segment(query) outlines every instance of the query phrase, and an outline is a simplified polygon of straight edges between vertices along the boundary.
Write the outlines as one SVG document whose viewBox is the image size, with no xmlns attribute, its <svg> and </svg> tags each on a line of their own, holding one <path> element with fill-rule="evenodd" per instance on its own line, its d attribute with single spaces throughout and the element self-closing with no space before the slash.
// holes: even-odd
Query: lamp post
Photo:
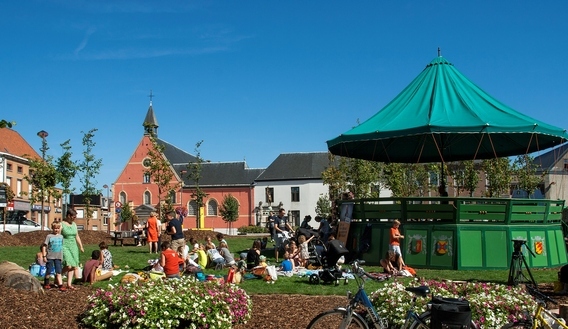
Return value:
<svg viewBox="0 0 568 329">
<path fill-rule="evenodd" d="M 110 202 L 109 191 L 109 187 L 106 183 L 105 185 L 104 183 L 103 188 L 107 189 L 107 211 L 106 216 L 107 228 L 107 232 L 110 233 L 110 224 L 109 226 L 110 220 Z"/>
<path fill-rule="evenodd" d="M 181 213 L 180 215 L 182 224 L 183 225 L 184 216 L 183 211 L 184 213 L 183 194 L 183 190 L 184 182 L 183 175 L 188 172 L 185 170 L 181 170 L 180 173 L 181 182 L 180 195 Z"/>
<path fill-rule="evenodd" d="M 45 176 L 41 183 L 42 186 L 40 186 L 41 190 L 41 213 L 40 211 L 41 216 L 40 223 L 41 229 L 43 232 L 44 224 L 44 200 Z M 42 145 L 41 149 L 42 155 L 42 160 L 45 161 L 45 152 L 46 152 L 48 148 L 47 146 L 46 137 L 48 137 L 48 133 L 46 131 L 42 130 L 37 133 L 37 134 L 42 140 Z"/>
</svg>

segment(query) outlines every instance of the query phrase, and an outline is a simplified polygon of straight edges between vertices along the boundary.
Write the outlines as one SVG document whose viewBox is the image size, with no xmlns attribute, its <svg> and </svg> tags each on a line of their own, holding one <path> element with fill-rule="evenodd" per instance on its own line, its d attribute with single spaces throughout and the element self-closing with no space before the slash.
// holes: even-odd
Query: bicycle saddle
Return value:
<svg viewBox="0 0 568 329">
<path fill-rule="evenodd" d="M 415 294 L 421 297 L 426 297 L 430 292 L 430 290 L 428 286 L 420 286 L 418 287 L 407 287 L 405 290 Z"/>
</svg>

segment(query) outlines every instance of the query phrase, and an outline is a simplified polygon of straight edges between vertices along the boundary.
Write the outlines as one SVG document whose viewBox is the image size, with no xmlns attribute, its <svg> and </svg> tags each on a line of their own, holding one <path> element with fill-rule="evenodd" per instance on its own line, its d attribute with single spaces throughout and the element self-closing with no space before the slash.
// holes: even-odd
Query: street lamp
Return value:
<svg viewBox="0 0 568 329">
<path fill-rule="evenodd" d="M 45 161 L 45 153 L 48 149 L 46 139 L 44 138 L 48 137 L 48 133 L 46 131 L 42 130 L 37 133 L 37 134 L 42 140 L 42 145 L 41 149 L 42 153 L 42 160 Z M 44 178 L 40 187 L 41 189 L 41 217 L 40 221 L 41 229 L 43 232 L 44 224 L 44 194 L 45 182 L 45 178 Z"/>
<path fill-rule="evenodd" d="M 105 185 L 104 183 L 103 188 L 107 189 L 107 211 L 106 216 L 107 232 L 111 233 L 110 232 L 110 224 L 109 226 L 110 219 L 110 202 L 109 191 L 109 187 L 106 183 Z"/>
</svg>

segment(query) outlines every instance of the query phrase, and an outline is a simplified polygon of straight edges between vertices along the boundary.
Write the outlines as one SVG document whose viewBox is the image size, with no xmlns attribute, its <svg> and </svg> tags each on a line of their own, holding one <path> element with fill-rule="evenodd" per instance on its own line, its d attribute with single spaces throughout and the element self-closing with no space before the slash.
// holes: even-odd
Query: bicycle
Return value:
<svg viewBox="0 0 568 329">
<path fill-rule="evenodd" d="M 564 320 L 558 318 L 552 313 L 546 309 L 546 303 L 549 302 L 554 304 L 558 304 L 556 301 L 545 295 L 536 288 L 527 284 L 526 288 L 529 293 L 534 296 L 538 304 L 534 316 L 528 313 L 525 319 L 512 322 L 500 327 L 503 329 L 517 328 L 532 329 L 539 329 L 543 328 L 550 329 L 554 329 L 559 328 L 568 329 L 568 326 L 562 321 Z"/>
<path fill-rule="evenodd" d="M 363 277 L 367 277 L 375 280 L 383 281 L 385 279 L 378 279 L 366 272 L 360 265 L 364 264 L 364 260 L 355 260 L 351 264 L 353 274 L 358 286 L 358 290 L 354 297 L 350 291 L 346 294 L 349 300 L 349 304 L 345 307 L 340 307 L 321 313 L 311 320 L 306 329 L 325 329 L 329 328 L 352 329 L 388 329 L 388 320 L 381 317 L 371 302 L 364 288 L 364 282 Z M 429 329 L 431 313 L 429 310 L 421 314 L 416 313 L 414 309 L 417 297 L 426 297 L 431 292 L 428 286 L 420 286 L 418 287 L 407 287 L 405 290 L 413 293 L 411 305 L 407 311 L 405 321 L 401 329 Z M 476 328 L 472 321 L 471 328 Z"/>
</svg>

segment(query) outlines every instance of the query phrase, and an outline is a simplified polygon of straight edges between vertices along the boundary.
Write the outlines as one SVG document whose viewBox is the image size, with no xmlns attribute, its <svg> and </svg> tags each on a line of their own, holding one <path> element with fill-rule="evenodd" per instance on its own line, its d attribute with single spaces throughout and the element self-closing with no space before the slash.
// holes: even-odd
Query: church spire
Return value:
<svg viewBox="0 0 568 329">
<path fill-rule="evenodd" d="M 150 102 L 148 110 L 145 118 L 143 123 L 144 129 L 144 134 L 146 135 L 150 135 L 154 137 L 157 137 L 158 130 L 158 126 L 159 126 L 156 118 L 154 114 L 152 103 L 152 99 L 154 96 L 150 90 Z"/>
</svg>

